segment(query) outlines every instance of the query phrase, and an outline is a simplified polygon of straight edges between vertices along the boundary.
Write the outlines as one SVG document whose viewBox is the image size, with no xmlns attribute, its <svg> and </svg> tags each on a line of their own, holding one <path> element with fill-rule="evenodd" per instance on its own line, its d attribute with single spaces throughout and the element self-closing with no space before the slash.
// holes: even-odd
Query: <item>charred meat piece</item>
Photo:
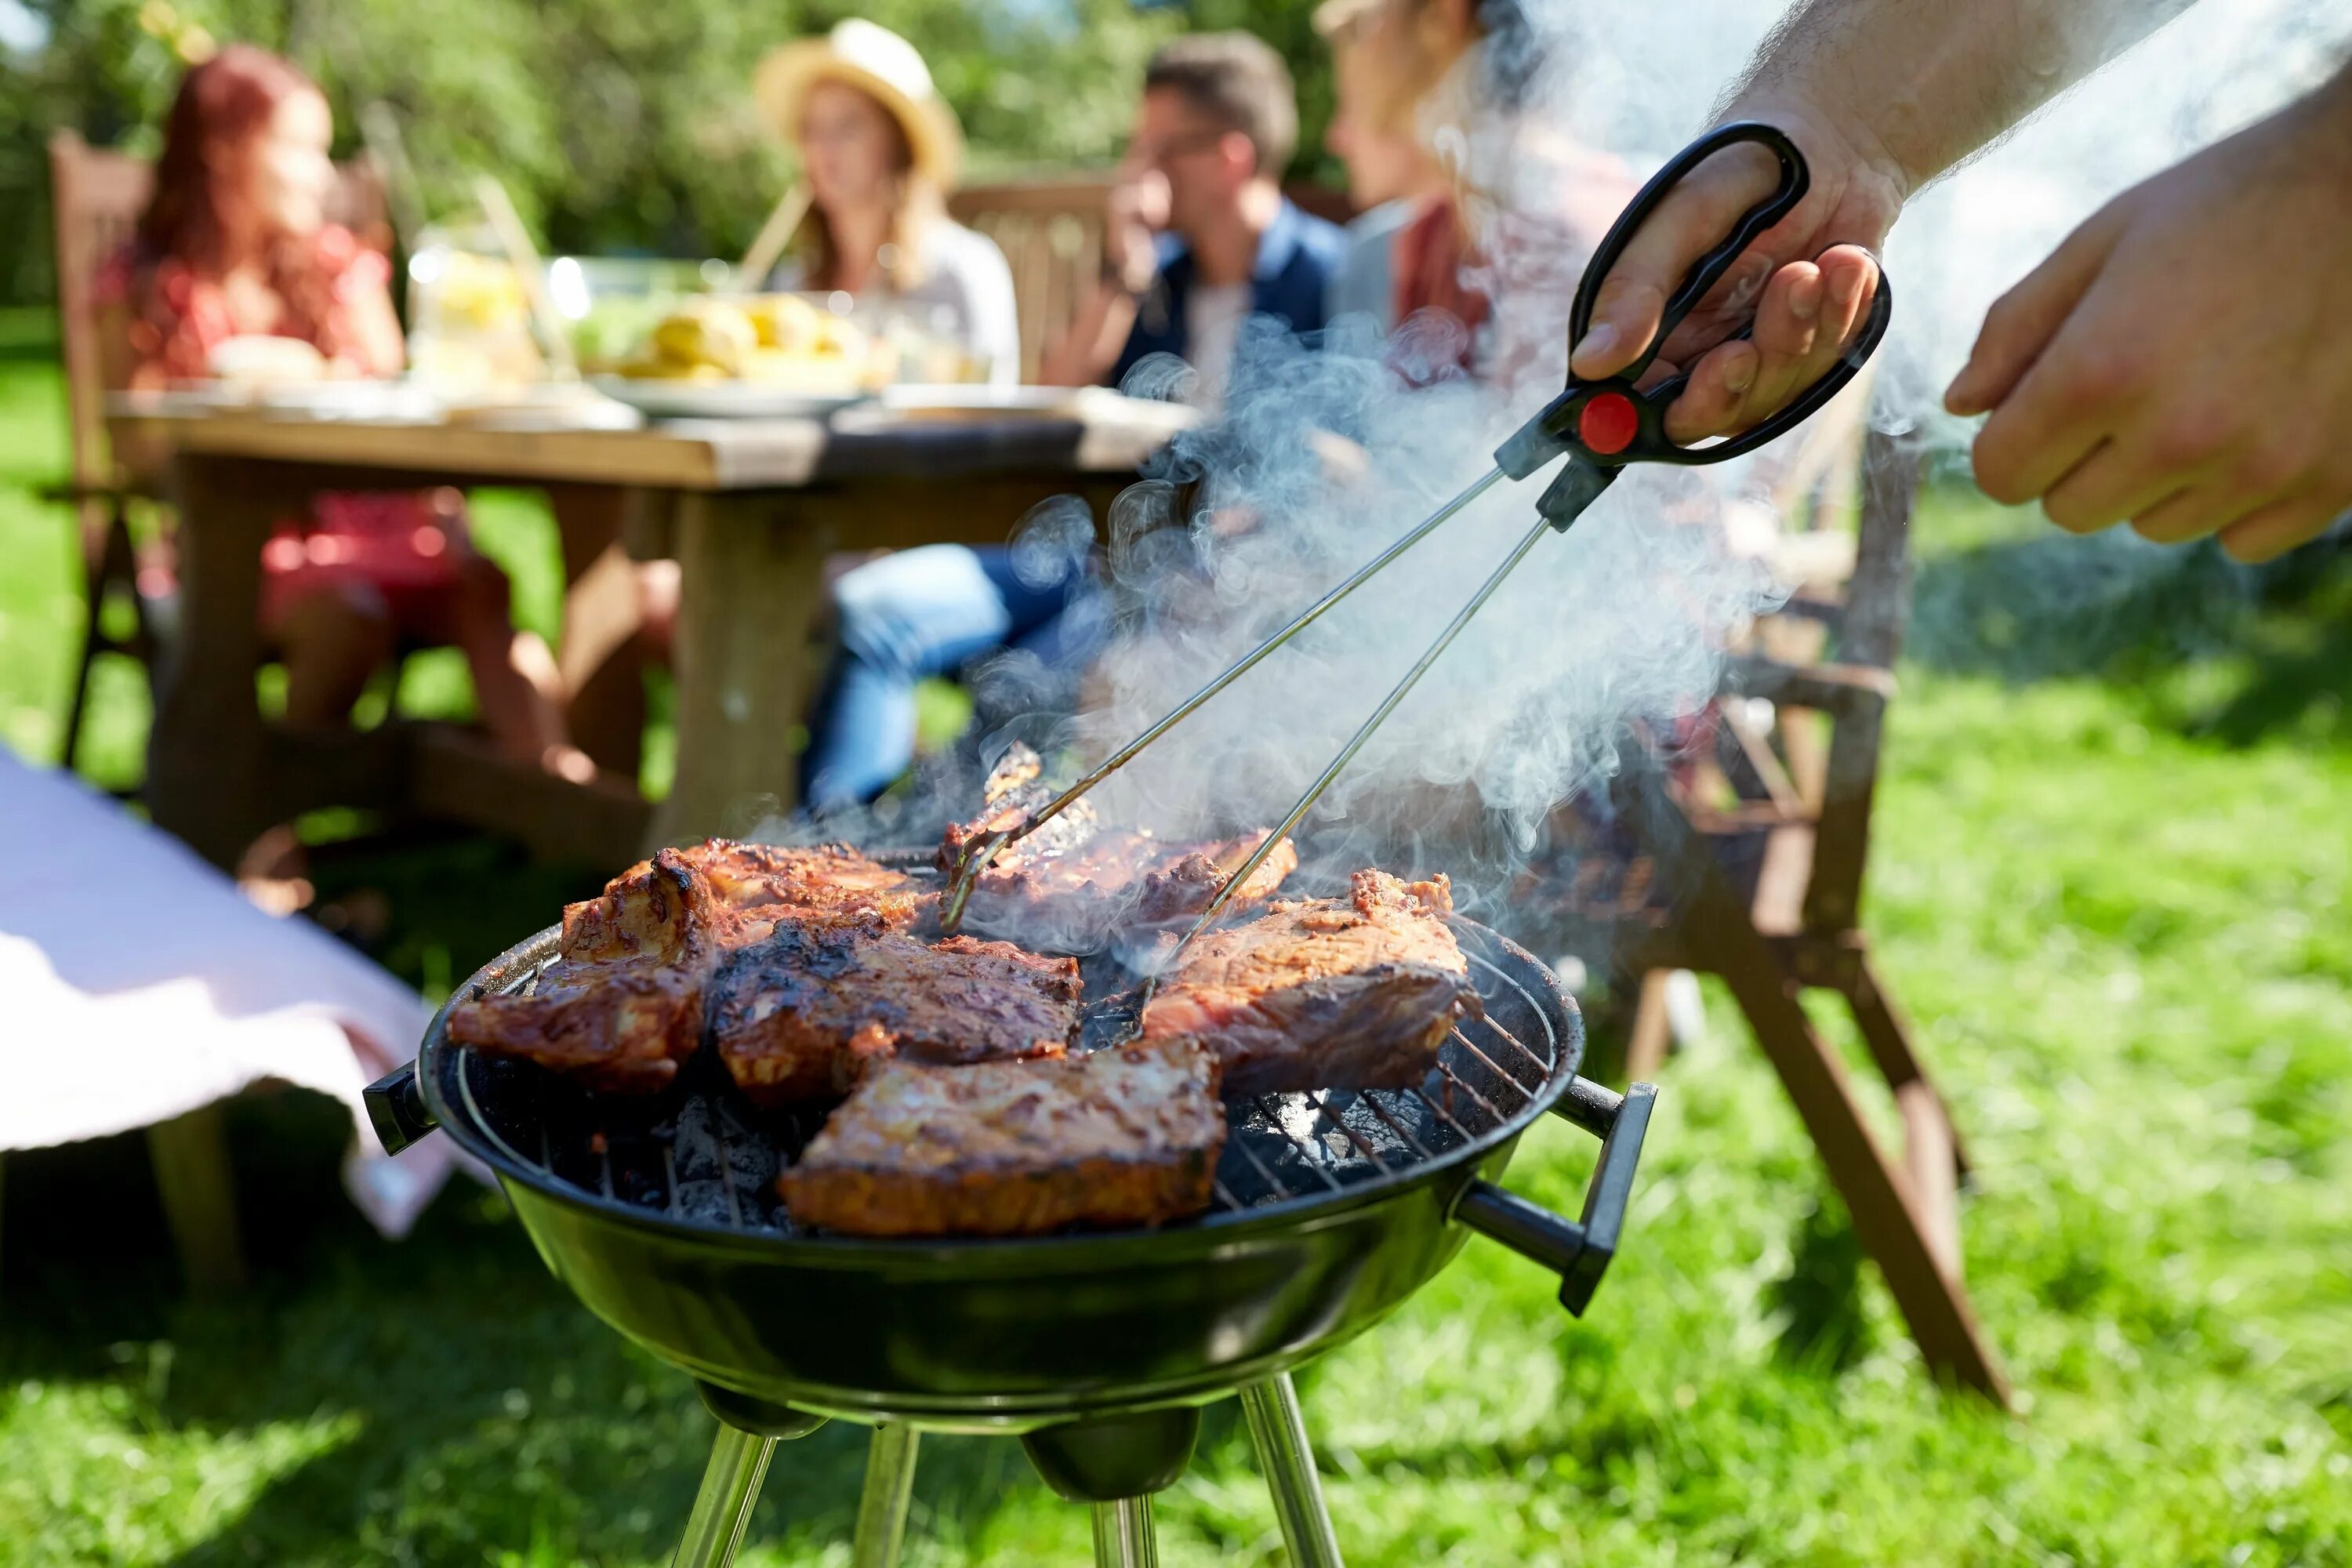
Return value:
<svg viewBox="0 0 2352 1568">
<path fill-rule="evenodd" d="M 937 897 L 904 873 L 881 865 L 845 845 L 791 847 L 713 839 L 680 852 L 686 862 L 709 879 L 715 897 L 722 906 L 772 920 L 781 910 L 798 919 L 872 916 L 892 930 L 912 925 Z"/>
<path fill-rule="evenodd" d="M 719 907 L 708 882 L 677 850 L 665 850 L 614 879 L 602 897 L 566 907 L 558 956 L 529 995 L 493 995 L 458 1003 L 447 1013 L 446 1038 L 491 1054 L 529 1059 L 605 1092 L 650 1095 L 666 1088 L 700 1044 L 703 1024 L 703 988 L 735 917 Z"/>
<path fill-rule="evenodd" d="M 875 1061 L 893 1058 L 945 1067 L 1063 1053 L 1076 1036 L 1081 985 L 1076 960 L 1043 958 L 1006 944 L 958 936 L 933 944 L 871 924 L 781 924 L 766 941 L 740 949 L 725 964 L 712 990 L 711 1019 L 720 1059 L 749 1099 L 771 1106 L 847 1093 Z"/>
<path fill-rule="evenodd" d="M 1026 855 L 1027 844 L 1017 846 L 977 879 L 964 921 L 974 930 L 1065 951 L 1093 951 L 1121 928 L 1166 924 L 1199 914 L 1269 834 L 1262 829 L 1229 841 L 1171 846 L 1144 830 L 1107 830 L 1076 849 L 1051 855 Z M 1265 901 L 1297 865 L 1297 850 L 1286 839 L 1254 872 L 1247 886 L 1236 892 L 1234 905 L 1244 907 Z"/>
<path fill-rule="evenodd" d="M 832 1117 L 777 1186 L 796 1220 L 853 1236 L 1037 1235 L 1070 1225 L 1155 1225 L 1192 1215 L 1208 1206 L 1226 1124 L 1218 1098 L 1219 1065 L 1213 1053 L 1191 1041 L 1163 1040 L 1076 1057 L 940 1070 L 901 1060 L 877 1067 Z"/>
<path fill-rule="evenodd" d="M 1197 1037 L 1215 1049 L 1223 1064 L 1225 1090 L 1235 1097 L 1313 1089 L 1401 1088 L 1417 1083 L 1432 1068 L 1461 1010 L 1475 1004 L 1465 960 L 1444 918 L 1453 908 L 1447 879 L 1407 884 L 1383 872 L 1355 872 L 1349 899 L 1279 903 L 1252 922 L 1206 933 L 1190 948 L 1145 1007 L 1139 1032 L 1144 1038 Z"/>
<path fill-rule="evenodd" d="M 1060 791 L 1045 782 L 1043 759 L 1030 747 L 1015 742 L 1000 760 L 982 785 L 983 809 L 969 822 L 950 824 L 935 859 L 940 869 L 953 874 L 969 845 L 991 833 L 1018 828 L 1054 800 Z M 1081 798 L 1023 841 L 1001 853 L 995 864 L 1008 868 L 1036 857 L 1063 854 L 1086 843 L 1097 830 L 1097 818 L 1092 804 Z"/>
<path fill-rule="evenodd" d="M 767 940 L 777 926 L 857 920 L 877 930 L 912 924 L 934 895 L 918 892 L 911 879 L 845 847 L 790 848 L 713 840 L 682 850 L 666 849 L 614 878 L 601 897 L 566 907 L 557 960 L 529 996 L 487 997 L 453 1007 L 446 1030 L 450 1040 L 494 1054 L 527 1058 L 606 1093 L 655 1093 L 667 1087 L 698 1047 L 704 1031 L 706 988 L 729 952 Z"/>
</svg>

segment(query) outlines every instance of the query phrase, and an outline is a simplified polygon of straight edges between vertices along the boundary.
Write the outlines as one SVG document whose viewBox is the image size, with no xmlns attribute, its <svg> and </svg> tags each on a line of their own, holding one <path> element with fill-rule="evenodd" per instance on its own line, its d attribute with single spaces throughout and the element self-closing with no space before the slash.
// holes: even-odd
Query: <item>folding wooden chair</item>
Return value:
<svg viewBox="0 0 2352 1568">
<path fill-rule="evenodd" d="M 2006 1405 L 2008 1382 L 1974 1315 L 1963 1280 L 1956 1187 L 1968 1167 L 1958 1136 L 1872 955 L 1858 916 L 1884 725 L 1906 610 L 1909 523 L 1918 481 L 1915 458 L 1895 441 L 1874 434 L 1864 443 L 1859 528 L 1849 560 L 1827 529 L 1817 542 L 1795 534 L 1800 585 L 1784 612 L 1759 624 L 1751 646 L 1732 660 L 1723 694 L 1695 747 L 1672 759 L 1660 755 L 1624 782 L 1603 843 L 1593 833 L 1524 890 L 1582 951 L 1606 948 L 1617 984 L 1638 991 L 1626 1069 L 1636 1079 L 1656 1077 L 1666 1051 L 1665 977 L 1677 969 L 1717 974 L 1726 982 L 1789 1091 L 1923 1352 L 1937 1373 Z M 1903 1158 L 1891 1157 L 1872 1128 L 1840 1055 L 1806 1017 L 1799 995 L 1815 986 L 1842 995 L 1894 1098 L 1904 1131 Z"/>
</svg>

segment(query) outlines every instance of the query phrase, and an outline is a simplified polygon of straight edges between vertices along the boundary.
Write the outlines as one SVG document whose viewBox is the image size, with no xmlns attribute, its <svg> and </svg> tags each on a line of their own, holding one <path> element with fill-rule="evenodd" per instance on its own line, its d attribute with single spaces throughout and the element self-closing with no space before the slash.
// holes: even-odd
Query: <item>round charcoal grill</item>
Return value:
<svg viewBox="0 0 2352 1568">
<path fill-rule="evenodd" d="M 1203 1402 L 1239 1393 L 1296 1562 L 1339 1563 L 1287 1369 L 1371 1326 L 1433 1275 L 1475 1229 L 1559 1272 L 1563 1305 L 1580 1313 L 1614 1252 L 1654 1090 L 1638 1084 L 1624 1097 L 1580 1078 L 1581 1018 L 1550 971 L 1513 943 L 1475 922 L 1454 921 L 1484 1013 L 1462 1021 L 1425 1081 L 1412 1089 L 1277 1095 L 1234 1103 L 1209 1212 L 1163 1227 L 1020 1238 L 870 1239 L 803 1228 L 776 1197 L 775 1177 L 815 1132 L 821 1116 L 761 1113 L 737 1096 L 706 1050 L 669 1093 L 647 1102 L 589 1095 L 538 1068 L 451 1046 L 436 1016 L 415 1062 L 368 1090 L 379 1131 L 394 1150 L 438 1126 L 494 1171 L 545 1261 L 601 1319 L 693 1377 L 722 1427 L 677 1563 L 699 1567 L 730 1562 L 774 1443 L 840 1416 L 876 1427 L 854 1562 L 870 1568 L 896 1558 L 919 1429 L 1016 1431 L 1049 1485 L 1095 1507 L 1098 1562 L 1152 1562 L 1149 1494 L 1173 1482 L 1188 1463 Z M 1526 1128 L 1549 1110 L 1605 1140 L 1580 1221 L 1566 1221 L 1496 1186 Z M 459 996 L 530 988 L 556 953 L 556 929 L 504 952 L 459 988 Z M 1090 1026 L 1088 1045 L 1107 1043 L 1117 1019 Z M 1087 994 L 1118 988 L 1092 973 Z"/>
</svg>

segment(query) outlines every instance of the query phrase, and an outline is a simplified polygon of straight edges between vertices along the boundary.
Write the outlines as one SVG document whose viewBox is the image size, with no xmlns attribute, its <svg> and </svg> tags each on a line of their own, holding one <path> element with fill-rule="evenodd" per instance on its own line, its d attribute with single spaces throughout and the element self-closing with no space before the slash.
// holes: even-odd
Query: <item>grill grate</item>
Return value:
<svg viewBox="0 0 2352 1568">
<path fill-rule="evenodd" d="M 1419 1086 L 1395 1090 L 1335 1090 L 1265 1096 L 1227 1105 L 1229 1136 L 1215 1174 L 1211 1218 L 1344 1191 L 1451 1153 L 1518 1116 L 1574 1063 L 1550 1005 L 1480 950 L 1498 938 L 1456 922 L 1482 1010 L 1459 1023 L 1441 1050 L 1438 1067 Z M 757 1112 L 718 1081 L 708 1052 L 689 1067 L 688 1088 L 645 1103 L 593 1096 L 531 1065 L 454 1050 L 454 1089 L 473 1121 L 507 1156 L 580 1191 L 699 1227 L 791 1236 L 803 1234 L 775 1193 L 775 1177 L 800 1154 L 823 1121 L 815 1112 Z M 542 962 L 503 988 L 529 995 L 546 965 Z"/>
</svg>

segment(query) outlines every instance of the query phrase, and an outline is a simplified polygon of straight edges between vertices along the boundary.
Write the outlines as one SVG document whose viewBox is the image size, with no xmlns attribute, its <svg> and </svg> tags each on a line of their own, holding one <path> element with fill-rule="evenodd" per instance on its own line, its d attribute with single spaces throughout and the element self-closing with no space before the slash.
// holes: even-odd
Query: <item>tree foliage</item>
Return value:
<svg viewBox="0 0 2352 1568">
<path fill-rule="evenodd" d="M 1130 120 L 1143 62 L 1160 39 L 1187 27 L 1249 26 L 1282 47 L 1298 75 L 1305 123 L 1301 167 L 1319 170 L 1329 73 L 1303 4 L 1202 0 L 1188 10 L 1136 8 L 1126 0 L 19 0 L 48 28 L 48 43 L 24 58 L 0 53 L 0 211 L 36 216 L 47 205 L 43 145 L 52 129 L 70 126 L 92 142 L 148 151 L 184 64 L 218 40 L 245 39 L 289 53 L 327 88 L 344 145 L 357 145 L 357 110 L 378 100 L 394 110 L 430 212 L 457 210 L 474 173 L 497 173 L 550 246 L 566 251 L 729 254 L 747 240 L 788 175 L 787 155 L 754 115 L 749 90 L 752 67 L 765 48 L 856 14 L 915 39 L 965 126 L 977 177 L 1106 163 L 1116 156 Z M 51 286 L 46 222 L 0 225 L 0 299 L 42 299 Z"/>
</svg>

